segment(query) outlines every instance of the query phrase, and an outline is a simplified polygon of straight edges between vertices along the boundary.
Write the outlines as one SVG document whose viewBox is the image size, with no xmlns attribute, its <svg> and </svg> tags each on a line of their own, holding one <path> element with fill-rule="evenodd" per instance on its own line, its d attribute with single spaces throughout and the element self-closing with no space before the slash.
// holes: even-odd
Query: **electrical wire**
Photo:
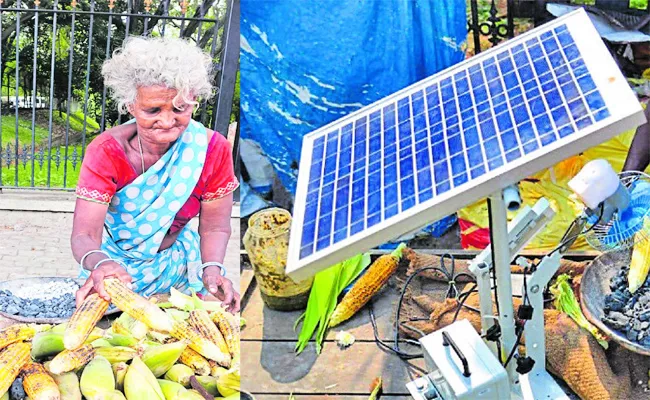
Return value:
<svg viewBox="0 0 650 400">
<path fill-rule="evenodd" d="M 601 221 L 602 217 L 604 213 L 604 203 L 601 203 L 599 207 L 600 209 L 600 213 L 598 218 L 595 223 L 593 223 L 587 230 L 578 233 L 568 238 L 563 240 L 557 247 L 548 254 L 549 257 L 553 255 L 556 252 L 563 248 L 566 244 L 576 240 L 579 237 L 588 233 L 594 229 Z M 574 220 L 572 224 L 576 222 Z"/>
<path fill-rule="evenodd" d="M 372 303 L 370 303 L 369 314 L 375 340 L 378 346 L 385 351 L 393 353 L 404 359 L 411 359 L 424 357 L 422 352 L 416 353 L 411 353 L 404 351 L 400 348 L 399 329 L 400 326 L 405 327 L 425 336 L 424 332 L 416 328 L 406 324 L 405 321 L 400 322 L 399 318 L 407 289 L 414 278 L 423 272 L 428 271 L 436 271 L 446 278 L 449 286 L 446 295 L 447 298 L 458 298 L 459 294 L 455 284 L 456 279 L 462 276 L 468 277 L 473 281 L 474 279 L 472 275 L 462 272 L 455 274 L 455 260 L 452 254 L 445 253 L 440 258 L 440 263 L 441 267 L 436 267 L 432 266 L 420 268 L 408 277 L 400 294 L 396 308 L 394 329 L 395 334 L 392 346 L 379 338 L 379 335 L 373 308 Z M 449 258 L 451 263 L 451 270 L 447 269 L 444 262 L 445 258 Z M 403 339 L 404 342 L 414 345 L 419 345 L 418 341 L 407 339 Z M 425 319 L 411 319 L 410 322 Z"/>
</svg>

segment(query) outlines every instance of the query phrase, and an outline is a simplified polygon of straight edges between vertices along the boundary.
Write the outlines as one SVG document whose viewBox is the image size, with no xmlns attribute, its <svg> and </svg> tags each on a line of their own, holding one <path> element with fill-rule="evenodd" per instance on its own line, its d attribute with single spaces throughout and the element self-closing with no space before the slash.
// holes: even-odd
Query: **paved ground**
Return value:
<svg viewBox="0 0 650 400">
<path fill-rule="evenodd" d="M 72 228 L 72 212 L 18 211 L 7 210 L 9 202 L 18 202 L 15 198 L 9 198 L 0 193 L 0 252 L 0 281 L 22 277 L 33 276 L 59 276 L 76 277 L 78 273 L 78 267 L 71 253 L 69 239 Z M 233 282 L 235 287 L 239 287 L 240 268 L 239 263 L 239 218 L 233 218 L 231 226 L 233 230 L 225 263 L 228 270 L 228 275 Z M 71 205 L 63 198 L 59 197 L 51 203 L 53 209 L 72 209 Z M 41 209 L 48 209 L 47 199 L 39 202 Z M 20 207 L 11 207 L 15 209 L 26 208 L 24 204 Z"/>
</svg>

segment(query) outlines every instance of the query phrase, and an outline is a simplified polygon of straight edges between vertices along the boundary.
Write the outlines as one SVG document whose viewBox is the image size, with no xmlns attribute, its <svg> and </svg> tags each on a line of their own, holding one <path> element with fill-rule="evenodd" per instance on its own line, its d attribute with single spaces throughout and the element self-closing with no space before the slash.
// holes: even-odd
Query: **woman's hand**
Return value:
<svg viewBox="0 0 650 400">
<path fill-rule="evenodd" d="M 221 275 L 219 266 L 211 266 L 203 269 L 203 283 L 205 288 L 214 296 L 218 298 L 230 313 L 234 314 L 238 312 L 240 308 L 240 296 L 233 288 L 232 281 L 222 276 Z"/>
<path fill-rule="evenodd" d="M 110 301 L 110 297 L 105 290 L 103 282 L 105 278 L 114 277 L 125 283 L 130 284 L 132 280 L 132 278 L 124 268 L 119 264 L 113 261 L 109 261 L 103 263 L 97 268 L 91 272 L 90 276 L 84 284 L 76 293 L 76 304 L 78 309 L 86 297 L 90 294 L 96 292 L 99 296 L 105 300 Z"/>
</svg>

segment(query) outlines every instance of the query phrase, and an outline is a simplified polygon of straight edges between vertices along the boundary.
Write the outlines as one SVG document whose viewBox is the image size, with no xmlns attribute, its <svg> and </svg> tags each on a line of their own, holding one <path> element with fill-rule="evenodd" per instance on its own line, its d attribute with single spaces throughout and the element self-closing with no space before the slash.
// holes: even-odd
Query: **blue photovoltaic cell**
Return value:
<svg viewBox="0 0 650 400">
<path fill-rule="evenodd" d="M 300 258 L 304 258 L 363 231 L 401 213 L 504 166 L 608 117 L 610 113 L 568 29 L 561 25 L 471 64 L 424 87 L 420 86 L 354 119 L 315 138 L 312 147 L 301 241 Z"/>
</svg>

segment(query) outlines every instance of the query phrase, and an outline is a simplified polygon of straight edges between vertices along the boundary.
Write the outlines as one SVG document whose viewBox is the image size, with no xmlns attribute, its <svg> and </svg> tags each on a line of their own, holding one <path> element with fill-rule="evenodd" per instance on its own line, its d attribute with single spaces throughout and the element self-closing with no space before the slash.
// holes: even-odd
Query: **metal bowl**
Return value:
<svg viewBox="0 0 650 400">
<path fill-rule="evenodd" d="M 623 267 L 629 265 L 631 255 L 630 251 L 617 251 L 603 254 L 595 259 L 585 270 L 580 285 L 581 308 L 586 318 L 613 340 L 628 349 L 634 352 L 645 355 L 650 356 L 650 348 L 645 347 L 636 342 L 631 341 L 621 332 L 614 330 L 602 322 L 604 314 L 603 308 L 605 300 L 605 296 L 611 293 L 609 286 L 611 278 Z"/>
<path fill-rule="evenodd" d="M 22 278 L 5 281 L 0 282 L 0 290 L 14 291 L 19 288 L 29 287 L 31 285 L 38 283 L 57 281 L 63 281 L 72 278 L 54 277 L 32 277 L 28 278 Z M 65 322 L 69 319 L 67 318 L 38 318 L 15 315 L 8 314 L 0 311 L 0 316 L 8 320 L 24 323 L 57 324 Z M 110 315 L 121 312 L 116 308 L 110 308 L 104 315 Z M 72 279 L 81 285 L 84 283 L 84 280 Z"/>
</svg>

